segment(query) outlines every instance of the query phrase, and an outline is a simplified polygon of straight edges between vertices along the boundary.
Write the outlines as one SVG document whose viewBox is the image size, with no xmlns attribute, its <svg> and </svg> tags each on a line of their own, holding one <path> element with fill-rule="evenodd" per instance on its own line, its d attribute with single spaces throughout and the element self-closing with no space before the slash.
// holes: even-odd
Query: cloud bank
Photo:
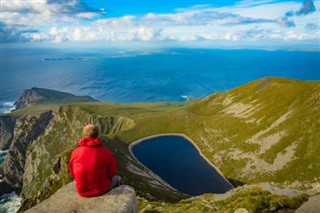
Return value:
<svg viewBox="0 0 320 213">
<path fill-rule="evenodd" d="M 285 2 L 269 0 L 261 1 L 247 0 L 239 2 L 233 6 L 223 7 L 215 7 L 211 5 L 196 5 L 190 8 L 181 8 L 172 13 L 150 13 L 143 15 L 125 15 L 121 17 L 109 17 L 105 10 L 92 8 L 79 0 L 60 0 L 14 1 L 2 0 L 2 5 L 0 25 L 0 38 L 2 43 L 9 42 L 51 42 L 55 43 L 68 42 L 129 42 L 133 41 L 150 42 L 161 42 L 210 41 L 218 43 L 228 41 L 243 43 L 250 41 L 268 43 L 268 41 L 311 41 L 318 42 L 320 38 L 319 27 L 319 1 L 306 0 L 302 2 Z"/>
</svg>

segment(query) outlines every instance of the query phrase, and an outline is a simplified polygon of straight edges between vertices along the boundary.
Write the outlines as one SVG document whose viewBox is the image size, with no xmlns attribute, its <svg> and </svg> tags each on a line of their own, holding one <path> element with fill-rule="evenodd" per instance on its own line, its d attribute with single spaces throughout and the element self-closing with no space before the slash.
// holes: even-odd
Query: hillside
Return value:
<svg viewBox="0 0 320 213">
<path fill-rule="evenodd" d="M 125 115 L 135 121 L 134 127 L 117 135 L 120 140 L 127 143 L 146 136 L 161 133 L 179 132 L 188 136 L 198 145 L 205 156 L 222 171 L 225 176 L 235 182 L 252 183 L 267 181 L 287 185 L 298 186 L 300 181 L 304 182 L 301 187 L 306 186 L 307 182 L 317 182 L 320 175 L 320 143 L 320 83 L 300 81 L 285 79 L 267 78 L 252 82 L 225 93 L 214 94 L 188 106 L 167 111 L 156 111 L 136 113 L 131 113 L 128 109 Z M 101 114 L 108 113 L 105 108 L 84 105 L 80 108 L 90 112 L 96 112 Z"/>
<path fill-rule="evenodd" d="M 193 136 L 207 156 L 220 168 L 226 176 L 246 183 L 251 182 L 272 181 L 286 184 L 298 181 L 317 181 L 320 174 L 320 156 L 316 153 L 320 153 L 320 82 L 307 82 L 284 79 L 269 78 L 256 81 L 225 93 L 212 95 L 187 108 L 186 111 L 203 117 L 203 121 L 198 124 L 203 126 Z"/>
<path fill-rule="evenodd" d="M 72 94 L 67 93 L 54 90 L 45 89 L 41 88 L 30 88 L 32 89 L 25 90 L 15 103 L 16 109 L 21 109 L 27 107 L 31 104 L 64 104 L 82 102 L 95 102 L 98 101 L 92 98 L 93 97 L 85 96 L 76 96 Z"/>
<path fill-rule="evenodd" d="M 249 184 L 263 182 L 272 182 L 277 186 L 296 188 L 303 190 L 315 189 L 320 183 L 320 158 L 318 154 L 320 150 L 320 81 L 300 81 L 288 79 L 272 78 L 263 78 L 226 92 L 214 94 L 200 100 L 182 103 L 153 103 L 115 104 L 96 102 L 66 104 L 63 100 L 63 106 L 57 107 L 59 103 L 54 101 L 50 104 L 37 101 L 28 107 L 14 112 L 5 116 L 18 117 L 13 132 L 13 137 L 8 154 L 0 169 L 4 181 L 0 184 L 7 184 L 24 198 L 22 209 L 27 209 L 54 193 L 61 186 L 71 181 L 68 175 L 67 166 L 69 155 L 80 136 L 82 127 L 87 123 L 92 122 L 99 126 L 105 145 L 112 149 L 119 163 L 119 174 L 124 177 L 125 183 L 133 187 L 139 196 L 146 200 L 156 202 L 176 202 L 187 197 L 178 192 L 174 191 L 163 182 L 155 177 L 131 157 L 127 148 L 130 143 L 140 138 L 161 133 L 181 133 L 186 135 L 194 141 L 206 157 L 235 185 Z M 141 208 L 146 206 L 144 201 L 140 201 Z"/>
</svg>

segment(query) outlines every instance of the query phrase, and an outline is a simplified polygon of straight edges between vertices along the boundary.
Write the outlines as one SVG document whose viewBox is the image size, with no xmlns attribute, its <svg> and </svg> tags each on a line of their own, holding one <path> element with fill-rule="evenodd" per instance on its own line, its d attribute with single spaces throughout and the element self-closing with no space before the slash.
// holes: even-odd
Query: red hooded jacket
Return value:
<svg viewBox="0 0 320 213">
<path fill-rule="evenodd" d="M 116 175 L 117 170 L 117 166 L 116 161 L 111 151 L 103 146 L 101 140 L 94 138 L 87 137 L 78 141 L 78 147 L 72 152 L 69 163 L 70 176 L 75 179 L 76 185 L 76 189 L 79 195 L 83 197 L 92 197 L 101 195 L 107 192 L 109 188 L 111 181 L 112 177 Z"/>
</svg>

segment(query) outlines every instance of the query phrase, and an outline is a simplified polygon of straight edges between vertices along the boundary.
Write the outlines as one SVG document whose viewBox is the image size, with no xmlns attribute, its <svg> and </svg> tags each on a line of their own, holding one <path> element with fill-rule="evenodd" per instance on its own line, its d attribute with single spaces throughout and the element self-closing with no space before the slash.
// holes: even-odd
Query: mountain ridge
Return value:
<svg viewBox="0 0 320 213">
<path fill-rule="evenodd" d="M 25 90 L 19 98 L 15 101 L 14 105 L 16 106 L 16 110 L 28 107 L 30 104 L 35 103 L 43 103 L 41 104 L 48 103 L 46 104 L 51 103 L 51 104 L 56 103 L 63 104 L 61 103 L 67 104 L 81 102 L 97 102 L 97 100 L 89 96 L 78 96 L 68 93 L 55 90 L 41 88 L 33 87 L 33 88 Z"/>
<path fill-rule="evenodd" d="M 143 137 L 164 133 L 174 133 L 178 132 L 191 138 L 200 150 L 234 185 L 264 182 L 272 182 L 279 187 L 289 187 L 305 190 L 313 189 L 318 193 L 320 170 L 319 148 L 320 116 L 319 112 L 320 100 L 320 81 L 300 81 L 289 79 L 263 78 L 241 86 L 227 92 L 214 94 L 202 99 L 181 103 L 164 103 L 111 104 L 98 102 L 63 104 L 59 107 L 55 104 L 46 106 L 46 110 L 51 108 L 53 117 L 44 132 L 27 147 L 25 168 L 24 168 L 22 193 L 24 200 L 21 210 L 28 209 L 52 194 L 63 185 L 71 181 L 68 175 L 66 164 L 70 153 L 81 133 L 82 126 L 89 122 L 94 123 L 99 127 L 105 145 L 113 150 L 119 163 L 119 171 L 125 181 L 135 188 L 138 195 L 151 202 L 155 201 L 176 202 L 186 197 L 169 189 L 162 188 L 146 170 L 138 165 L 128 152 L 128 144 Z M 18 116 L 16 127 L 13 132 L 14 137 L 19 137 L 19 123 L 28 116 L 29 110 L 36 114 L 43 113 L 42 103 L 35 103 L 29 107 L 10 113 L 5 116 Z M 31 129 L 26 123 L 25 130 Z"/>
</svg>

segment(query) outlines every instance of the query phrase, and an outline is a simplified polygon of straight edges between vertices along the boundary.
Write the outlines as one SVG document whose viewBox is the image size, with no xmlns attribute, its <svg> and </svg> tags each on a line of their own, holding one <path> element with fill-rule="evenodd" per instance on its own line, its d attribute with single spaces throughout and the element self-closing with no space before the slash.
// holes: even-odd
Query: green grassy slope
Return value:
<svg viewBox="0 0 320 213">
<path fill-rule="evenodd" d="M 247 183 L 269 181 L 288 184 L 297 181 L 316 181 L 320 174 L 320 148 L 319 142 L 320 138 L 320 83 L 274 78 L 266 78 L 255 81 L 232 90 L 228 92 L 215 94 L 187 106 L 165 107 L 156 110 L 151 103 L 148 107 L 129 105 L 89 105 L 85 104 L 78 106 L 88 112 L 104 115 L 115 114 L 127 117 L 134 121 L 134 126 L 130 129 L 115 135 L 109 135 L 127 143 L 146 136 L 162 133 L 183 133 L 192 138 L 206 157 L 220 169 L 227 178 Z"/>
<path fill-rule="evenodd" d="M 188 108 L 191 112 L 207 117 L 202 120 L 206 129 L 202 135 L 209 135 L 205 139 L 210 148 L 214 148 L 214 152 L 208 152 L 206 148 L 202 148 L 216 165 L 229 177 L 246 182 L 273 181 L 277 182 L 311 181 L 320 175 L 320 156 L 316 153 L 320 153 L 320 82 L 307 82 L 284 79 L 269 78 L 255 81 L 226 93 L 211 96 Z M 203 143 L 196 139 L 199 145 L 203 147 Z M 214 132 L 213 136 L 208 132 Z"/>
<path fill-rule="evenodd" d="M 35 114 L 47 109 L 53 109 L 55 116 L 55 120 L 46 134 L 37 141 L 30 150 L 30 156 L 35 155 L 32 159 L 36 159 L 36 154 L 41 147 L 53 153 L 51 157 L 47 157 L 44 165 L 38 167 L 39 173 L 32 183 L 25 184 L 24 193 L 35 193 L 45 186 L 44 182 L 51 181 L 57 188 L 65 182 L 66 170 L 57 176 L 52 175 L 52 167 L 60 156 L 62 164 L 66 163 L 63 156 L 68 154 L 75 145 L 83 125 L 91 121 L 98 125 L 107 145 L 114 151 L 119 162 L 121 175 L 125 177 L 126 183 L 133 186 L 141 196 L 151 200 L 165 200 L 172 201 L 183 198 L 179 194 L 173 193 L 162 187 L 158 188 L 153 179 L 142 174 L 143 168 L 132 159 L 127 149 L 128 144 L 138 139 L 148 136 L 161 133 L 181 133 L 186 135 L 194 141 L 202 152 L 227 178 L 235 183 L 246 183 L 273 182 L 278 185 L 306 188 L 312 183 L 319 183 L 320 169 L 320 82 L 273 78 L 260 79 L 227 92 L 214 94 L 203 99 L 190 102 L 178 103 L 152 103 L 118 104 L 94 102 L 79 103 L 57 107 L 59 103 L 49 104 L 36 103 L 30 107 L 16 111 L 11 115 L 18 115 Z M 34 197 L 27 206 L 34 205 L 34 200 L 45 197 Z M 57 140 L 59 145 L 54 145 Z M 34 168 L 38 165 L 35 161 Z M 36 188 L 33 182 L 38 184 Z M 54 190 L 47 194 L 53 194 Z"/>
<path fill-rule="evenodd" d="M 194 103 L 147 103 L 127 104 L 89 103 L 76 104 L 79 108 L 90 114 L 106 116 L 117 116 L 130 118 L 135 122 L 129 130 L 115 134 L 111 131 L 108 135 L 109 138 L 116 138 L 123 142 L 128 143 L 146 136 L 162 133 L 183 133 L 190 137 L 199 147 L 205 156 L 221 170 L 226 177 L 232 179 L 247 183 L 251 182 L 272 181 L 282 183 L 300 181 L 311 181 L 320 176 L 320 156 L 316 153 L 320 153 L 320 110 L 320 83 L 276 78 L 260 79 L 227 92 L 214 94 Z M 41 108 L 39 104 L 35 107 Z"/>
<path fill-rule="evenodd" d="M 41 99 L 40 99 L 35 102 L 40 103 L 65 103 L 84 102 L 91 102 L 98 101 L 89 96 L 78 96 L 71 94 L 54 90 L 45 89 L 41 88 L 32 88 L 31 90 L 35 92 L 41 96 Z"/>
<path fill-rule="evenodd" d="M 243 208 L 252 213 L 260 213 L 281 212 L 292 213 L 303 203 L 308 200 L 308 195 L 304 194 L 288 196 L 270 193 L 271 192 L 265 190 L 258 186 L 251 186 L 245 189 L 241 188 L 236 190 L 230 195 L 223 195 L 223 198 L 219 198 L 220 195 L 206 194 L 182 200 L 179 202 L 174 204 L 170 203 L 150 202 L 142 198 L 138 198 L 140 212 L 145 213 L 158 213 L 162 212 L 179 213 L 184 212 L 188 213 L 203 212 L 226 213 L 232 213 L 239 208 Z"/>
</svg>

